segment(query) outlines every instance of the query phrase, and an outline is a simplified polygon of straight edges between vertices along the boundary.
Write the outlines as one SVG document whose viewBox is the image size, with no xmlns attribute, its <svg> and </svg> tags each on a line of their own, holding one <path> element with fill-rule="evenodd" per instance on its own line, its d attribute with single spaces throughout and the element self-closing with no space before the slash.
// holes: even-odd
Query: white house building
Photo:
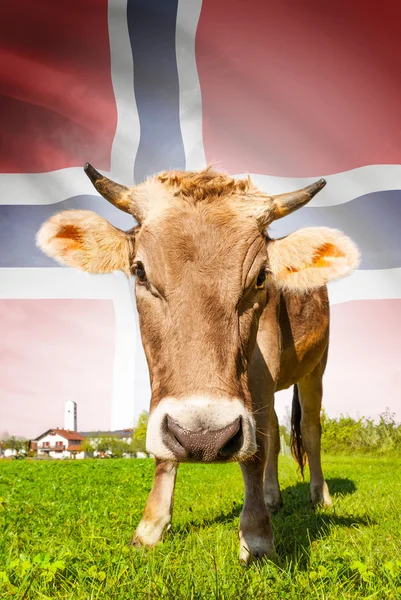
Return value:
<svg viewBox="0 0 401 600">
<path fill-rule="evenodd" d="M 6 458 L 10 458 L 16 456 L 17 456 L 18 453 L 16 449 L 6 448 L 3 452 L 3 456 Z"/>
<path fill-rule="evenodd" d="M 85 457 L 85 453 L 82 448 L 82 443 L 86 438 L 78 432 L 69 430 L 55 428 L 57 429 L 50 429 L 33 440 L 31 443 L 32 450 L 36 445 L 38 456 L 48 456 L 55 459 L 76 458 L 81 459 Z"/>
</svg>

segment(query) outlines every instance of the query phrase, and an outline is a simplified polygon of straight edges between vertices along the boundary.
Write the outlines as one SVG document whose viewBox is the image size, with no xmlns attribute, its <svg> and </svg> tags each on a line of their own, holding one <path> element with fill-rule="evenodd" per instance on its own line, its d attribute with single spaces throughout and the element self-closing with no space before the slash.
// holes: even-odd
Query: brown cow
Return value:
<svg viewBox="0 0 401 600">
<path fill-rule="evenodd" d="M 249 179 L 237 180 L 209 169 L 199 172 L 164 172 L 131 189 L 112 182 L 88 165 L 84 168 L 98 192 L 117 207 L 133 215 L 139 225 L 127 233 L 117 229 L 102 218 L 89 211 L 66 211 L 55 215 L 43 225 L 38 235 L 38 244 L 45 253 L 63 263 L 91 273 L 108 273 L 119 270 L 136 275 L 136 294 L 142 339 L 149 367 L 152 391 L 146 449 L 156 457 L 156 479 L 132 542 L 138 545 L 158 544 L 171 519 L 176 470 L 179 462 L 240 462 L 245 484 L 245 500 L 240 519 L 240 559 L 247 563 L 251 556 L 271 555 L 275 550 L 269 510 L 282 506 L 277 467 L 279 448 L 278 422 L 274 409 L 274 391 L 295 385 L 293 408 L 293 451 L 303 469 L 305 448 L 311 475 L 311 503 L 332 504 L 322 472 L 320 454 L 320 414 L 322 395 L 322 380 L 328 352 L 329 310 L 326 282 L 350 274 L 360 261 L 356 246 L 339 231 L 326 228 L 306 228 L 274 241 L 267 233 L 268 224 L 306 204 L 325 184 L 324 179 L 298 192 L 272 197 L 260 192 Z"/>
</svg>

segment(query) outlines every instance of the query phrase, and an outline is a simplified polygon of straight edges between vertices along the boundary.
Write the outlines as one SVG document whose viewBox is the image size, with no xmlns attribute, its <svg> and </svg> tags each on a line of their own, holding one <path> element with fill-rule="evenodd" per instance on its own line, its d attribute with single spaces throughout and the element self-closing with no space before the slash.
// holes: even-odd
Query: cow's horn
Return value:
<svg viewBox="0 0 401 600">
<path fill-rule="evenodd" d="M 130 214 L 133 214 L 132 207 L 132 191 L 130 188 L 114 182 L 106 177 L 100 174 L 93 166 L 88 163 L 86 163 L 84 167 L 85 172 L 98 192 L 114 206 Z"/>
<path fill-rule="evenodd" d="M 282 218 L 300 208 L 309 202 L 326 184 L 326 179 L 320 179 L 314 183 L 300 190 L 275 196 L 272 197 L 273 203 L 270 215 L 269 214 L 271 220 L 276 220 Z"/>
</svg>

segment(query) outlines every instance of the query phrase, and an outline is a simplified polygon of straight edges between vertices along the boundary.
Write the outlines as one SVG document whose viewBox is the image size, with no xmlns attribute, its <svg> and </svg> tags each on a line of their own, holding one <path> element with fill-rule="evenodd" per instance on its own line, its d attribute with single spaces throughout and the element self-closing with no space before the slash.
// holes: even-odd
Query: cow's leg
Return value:
<svg viewBox="0 0 401 600">
<path fill-rule="evenodd" d="M 322 400 L 322 380 L 324 368 L 324 364 L 319 364 L 310 374 L 298 382 L 298 386 L 301 409 L 301 428 L 302 442 L 307 455 L 310 472 L 310 498 L 312 505 L 321 504 L 325 506 L 331 506 L 332 502 L 327 485 L 324 479 L 321 464 L 321 426 L 320 415 Z"/>
<path fill-rule="evenodd" d="M 273 532 L 270 516 L 264 500 L 263 489 L 263 480 L 266 458 L 266 436 L 259 432 L 258 447 L 257 453 L 249 460 L 241 464 L 241 468 L 244 480 L 245 488 L 245 497 L 243 509 L 240 518 L 240 528 L 239 532 L 240 544 L 240 560 L 246 564 L 248 564 L 252 557 L 272 556 L 275 554 Z"/>
<path fill-rule="evenodd" d="M 264 496 L 264 475 L 266 467 L 267 455 L 270 450 L 274 456 L 274 446 L 268 443 L 270 423 L 270 416 L 274 411 L 274 392 L 279 371 L 280 363 L 279 352 L 281 336 L 277 318 L 279 291 L 272 287 L 269 301 L 260 320 L 260 327 L 263 326 L 264 335 L 258 338 L 249 367 L 249 389 L 252 399 L 252 406 L 256 427 L 257 452 L 252 458 L 241 464 L 241 468 L 244 480 L 245 490 L 244 506 L 240 517 L 240 560 L 247 564 L 252 557 L 275 556 L 274 539 L 271 520 Z M 278 487 L 277 476 L 275 481 Z"/>
<path fill-rule="evenodd" d="M 178 465 L 174 461 L 156 460 L 155 476 L 151 492 L 147 501 L 142 519 L 138 525 L 131 542 L 134 546 L 154 546 L 160 541 L 167 526 L 171 524 L 174 492 L 177 469 Z"/>
<path fill-rule="evenodd" d="M 264 487 L 264 497 L 267 508 L 273 512 L 278 511 L 282 506 L 282 498 L 279 485 L 278 476 L 278 459 L 280 448 L 279 426 L 277 416 L 273 405 L 272 407 L 269 420 L 267 442 L 267 463 L 265 472 Z"/>
</svg>

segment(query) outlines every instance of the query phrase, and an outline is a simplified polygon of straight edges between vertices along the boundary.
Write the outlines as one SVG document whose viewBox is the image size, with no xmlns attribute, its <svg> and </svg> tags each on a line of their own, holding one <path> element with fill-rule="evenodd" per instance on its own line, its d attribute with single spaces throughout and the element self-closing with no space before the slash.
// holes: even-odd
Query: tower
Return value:
<svg viewBox="0 0 401 600">
<path fill-rule="evenodd" d="M 75 401 L 71 400 L 67 400 L 65 404 L 64 421 L 64 427 L 66 430 L 77 431 L 77 405 Z"/>
</svg>

